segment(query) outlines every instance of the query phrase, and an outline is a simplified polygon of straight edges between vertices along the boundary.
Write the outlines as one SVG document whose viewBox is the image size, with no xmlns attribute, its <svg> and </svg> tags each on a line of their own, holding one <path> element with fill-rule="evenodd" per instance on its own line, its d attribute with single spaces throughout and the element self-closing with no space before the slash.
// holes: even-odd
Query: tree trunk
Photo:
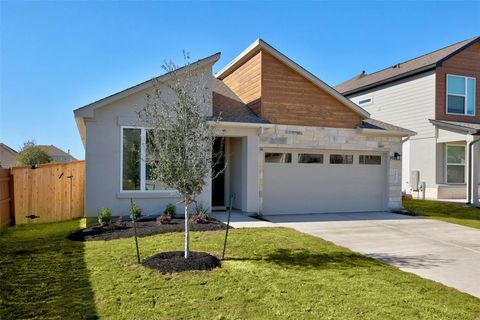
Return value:
<svg viewBox="0 0 480 320">
<path fill-rule="evenodd" d="M 188 199 L 185 199 L 184 209 L 185 223 L 185 232 L 184 236 L 185 240 L 185 248 L 184 257 L 185 259 L 189 258 L 190 253 L 189 244 L 189 223 L 188 210 L 189 204 Z"/>
</svg>

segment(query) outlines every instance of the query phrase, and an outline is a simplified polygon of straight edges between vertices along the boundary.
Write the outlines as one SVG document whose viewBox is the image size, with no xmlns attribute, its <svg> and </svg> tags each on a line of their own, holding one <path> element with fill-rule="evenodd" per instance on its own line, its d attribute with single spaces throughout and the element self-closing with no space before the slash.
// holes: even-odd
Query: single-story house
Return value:
<svg viewBox="0 0 480 320">
<path fill-rule="evenodd" d="M 207 82 L 206 94 L 212 98 L 206 102 L 213 115 L 221 117 L 220 125 L 225 139 L 224 149 L 226 168 L 223 174 L 212 181 L 206 181 L 204 189 L 198 200 L 211 209 L 225 209 L 230 194 L 236 194 L 234 208 L 246 213 L 278 214 L 291 213 L 316 213 L 362 211 L 381 211 L 401 207 L 401 162 L 402 138 L 414 135 L 414 132 L 370 118 L 369 113 L 265 42 L 259 39 L 216 74 L 212 75 L 212 67 L 220 59 L 220 52 L 189 65 L 194 74 Z M 160 213 L 168 203 L 175 203 L 182 199 L 176 191 L 159 188 L 149 178 L 147 168 L 141 156 L 132 162 L 132 145 L 142 152 L 146 136 L 136 113 L 146 102 L 146 94 L 152 90 L 154 80 L 149 80 L 75 110 L 74 115 L 85 149 L 86 169 L 85 216 L 94 216 L 101 207 L 109 207 L 114 214 L 127 214 L 131 197 L 148 214 Z M 156 79 L 167 84 L 173 75 L 169 72 Z M 181 78 L 185 74 L 180 69 L 176 75 Z M 162 94 L 169 94 L 166 86 Z"/>
</svg>

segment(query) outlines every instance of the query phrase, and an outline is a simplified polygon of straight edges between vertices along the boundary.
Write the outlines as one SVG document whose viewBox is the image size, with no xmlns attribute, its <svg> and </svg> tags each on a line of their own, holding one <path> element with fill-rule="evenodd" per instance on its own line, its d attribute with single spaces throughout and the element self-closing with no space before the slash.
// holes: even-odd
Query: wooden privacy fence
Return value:
<svg viewBox="0 0 480 320">
<path fill-rule="evenodd" d="M 56 163 L 41 165 L 34 169 L 30 167 L 15 167 L 10 169 L 13 180 L 15 223 L 20 224 L 35 222 L 50 222 L 66 220 L 83 217 L 84 211 L 84 184 L 85 164 L 84 160 L 66 163 Z"/>
<path fill-rule="evenodd" d="M 13 196 L 11 188 L 11 178 L 9 169 L 0 169 L 0 230 L 6 229 L 8 227 L 13 223 Z"/>
</svg>

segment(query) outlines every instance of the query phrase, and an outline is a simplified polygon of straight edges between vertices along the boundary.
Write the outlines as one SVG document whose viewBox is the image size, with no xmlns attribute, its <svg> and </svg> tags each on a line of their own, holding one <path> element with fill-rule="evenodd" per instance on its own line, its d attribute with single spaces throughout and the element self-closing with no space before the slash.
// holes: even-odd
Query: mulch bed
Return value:
<svg viewBox="0 0 480 320">
<path fill-rule="evenodd" d="M 164 274 L 186 271 L 197 270 L 211 270 L 220 266 L 221 264 L 218 258 L 205 252 L 190 252 L 190 257 L 187 259 L 184 258 L 184 251 L 175 251 L 173 252 L 163 252 L 150 257 L 143 261 L 142 265 L 159 271 Z"/>
<path fill-rule="evenodd" d="M 114 225 L 113 227 L 107 226 L 103 227 L 97 226 L 81 229 L 72 233 L 68 237 L 70 240 L 77 241 L 111 240 L 116 239 L 134 237 L 133 223 L 129 221 L 123 226 Z M 158 223 L 154 220 L 137 222 L 137 235 L 141 237 L 170 232 L 184 232 L 184 219 L 178 218 L 174 218 L 167 224 L 162 224 Z M 208 231 L 225 230 L 227 225 L 215 219 L 210 218 L 207 223 L 190 223 L 190 231 Z"/>
</svg>

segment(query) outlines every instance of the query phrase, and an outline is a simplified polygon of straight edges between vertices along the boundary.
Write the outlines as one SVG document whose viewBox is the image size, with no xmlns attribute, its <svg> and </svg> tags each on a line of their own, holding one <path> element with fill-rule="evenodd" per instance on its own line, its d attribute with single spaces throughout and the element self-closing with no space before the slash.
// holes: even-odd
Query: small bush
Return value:
<svg viewBox="0 0 480 320">
<path fill-rule="evenodd" d="M 165 215 L 170 216 L 170 218 L 174 218 L 176 214 L 176 206 L 174 204 L 168 203 L 163 213 Z"/>
<path fill-rule="evenodd" d="M 156 221 L 158 225 L 159 224 L 169 224 L 171 222 L 172 218 L 170 215 L 162 214 L 161 216 L 157 217 Z"/>
<path fill-rule="evenodd" d="M 191 223 L 200 224 L 204 224 L 209 222 L 209 216 L 203 213 L 195 213 L 191 215 L 190 221 Z"/>
<path fill-rule="evenodd" d="M 112 217 L 110 210 L 107 208 L 103 208 L 99 211 L 98 216 L 98 221 L 101 226 L 109 225 L 111 223 Z"/>
<path fill-rule="evenodd" d="M 197 203 L 194 209 L 194 214 L 202 214 L 208 217 L 208 214 L 209 208 L 206 207 L 202 204 L 204 203 Z"/>
<path fill-rule="evenodd" d="M 404 204 L 405 214 L 412 216 L 416 216 L 421 215 L 421 210 L 418 208 L 414 206 L 409 204 L 410 205 L 405 205 Z"/>
<path fill-rule="evenodd" d="M 142 211 L 132 199 L 131 200 L 130 217 L 133 221 L 137 221 L 141 216 L 142 215 Z"/>
<path fill-rule="evenodd" d="M 192 215 L 190 219 L 191 224 L 192 223 L 201 224 L 208 223 L 209 219 L 208 212 L 210 210 L 201 203 L 197 203 L 195 207 Z"/>
</svg>

